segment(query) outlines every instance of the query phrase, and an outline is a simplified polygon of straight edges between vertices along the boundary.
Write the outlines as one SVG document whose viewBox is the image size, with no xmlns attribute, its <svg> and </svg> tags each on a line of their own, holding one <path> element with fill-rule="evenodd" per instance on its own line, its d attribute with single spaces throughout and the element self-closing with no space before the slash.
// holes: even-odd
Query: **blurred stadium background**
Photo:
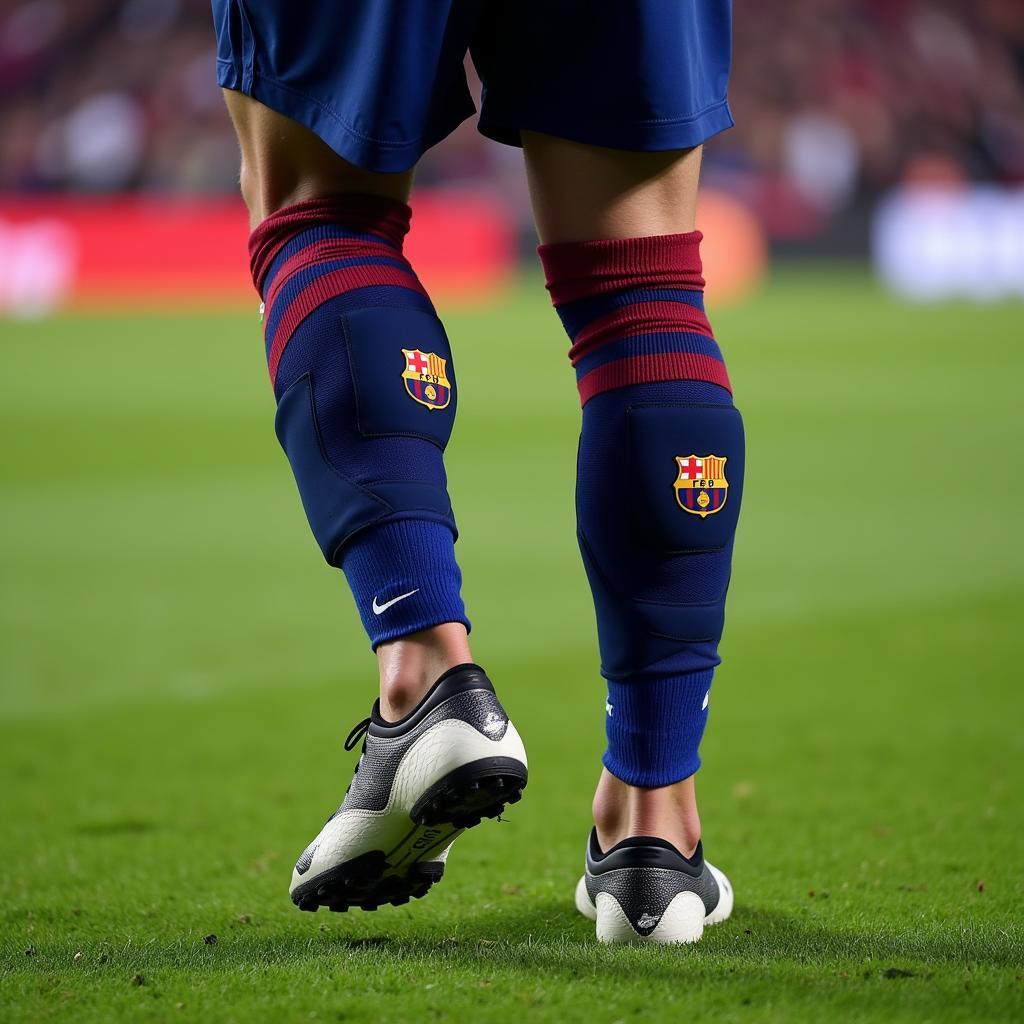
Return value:
<svg viewBox="0 0 1024 1024">
<path fill-rule="evenodd" d="M 309 920 L 286 901 L 289 864 L 349 780 L 340 740 L 371 699 L 373 664 L 341 579 L 321 564 L 276 440 L 236 184 L 237 150 L 215 81 L 208 0 L 0 0 L 0 822 L 0 1019 L 406 1020 L 411 995 L 421 1019 L 649 1020 L 651 1005 L 696 1021 L 1003 1021 L 1024 1019 L 1024 836 L 1020 676 L 1024 582 L 1021 384 L 1024 368 L 1024 2 L 1014 0 L 737 0 L 733 107 L 738 126 L 708 144 L 701 209 L 712 315 L 748 427 L 750 457 L 727 630 L 700 780 L 707 841 L 738 887 L 737 917 L 687 954 L 598 950 L 570 907 L 601 747 L 603 702 L 589 598 L 573 540 L 572 487 L 578 408 L 563 336 L 540 283 L 519 152 L 487 142 L 469 122 L 423 160 L 415 203 L 412 258 L 440 300 L 456 353 L 462 397 L 448 463 L 477 656 L 490 669 L 530 746 L 531 787 L 504 824 L 459 840 L 445 882 L 427 902 L 376 915 Z"/>
<path fill-rule="evenodd" d="M 1021 295 L 1024 276 L 1024 214 L 1018 188 L 1024 175 L 1024 5 L 1012 0 L 789 0 L 746 0 L 736 20 L 735 71 L 730 96 L 738 125 L 706 147 L 704 223 L 711 247 L 728 250 L 709 275 L 722 296 L 744 292 L 761 275 L 763 246 L 777 259 L 870 258 L 888 284 L 913 297 Z M 173 294 L 176 304 L 194 297 L 238 300 L 249 288 L 237 252 L 236 145 L 211 73 L 214 57 L 208 0 L 5 0 L 0 15 L 0 307 L 26 314 L 66 303 Z M 428 275 L 445 294 L 479 299 L 534 244 L 519 153 L 487 141 L 467 122 L 424 159 L 418 178 L 421 191 L 440 190 L 444 203 L 434 218 L 421 212 L 414 238 Z M 194 241 L 199 231 L 205 260 L 188 262 L 183 236 Z M 137 242 L 140 228 L 160 245 Z M 119 199 L 144 196 L 143 209 Z M 88 206 L 65 200 L 88 195 Z"/>
</svg>

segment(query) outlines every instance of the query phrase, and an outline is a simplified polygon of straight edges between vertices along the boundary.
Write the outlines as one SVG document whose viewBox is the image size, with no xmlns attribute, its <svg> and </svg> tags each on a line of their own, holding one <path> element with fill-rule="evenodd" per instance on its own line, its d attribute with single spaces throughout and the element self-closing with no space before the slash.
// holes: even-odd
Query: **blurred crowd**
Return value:
<svg viewBox="0 0 1024 1024">
<path fill-rule="evenodd" d="M 713 140 L 706 156 L 706 176 L 746 198 L 780 234 L 811 232 L 823 218 L 852 207 L 906 178 L 1024 181 L 1024 0 L 736 0 L 734 74 L 730 94 L 737 127 Z M 153 191 L 231 191 L 237 187 L 236 146 L 214 78 L 214 45 L 209 0 L 0 0 L 0 190 Z M 422 172 L 427 179 L 501 182 L 509 177 L 516 155 L 483 139 L 468 125 L 430 155 Z"/>
<path fill-rule="evenodd" d="M 215 80 L 213 26 L 209 0 L 0 0 L 0 189 L 107 191 L 134 189 L 169 191 L 217 191 L 237 188 L 237 148 Z"/>
<path fill-rule="evenodd" d="M 1024 182 L 1024 0 L 736 0 L 734 23 L 734 71 L 729 95 L 737 126 L 708 146 L 709 173 L 744 194 L 775 236 L 813 234 L 827 216 L 866 204 L 895 184 L 909 180 Z"/>
</svg>

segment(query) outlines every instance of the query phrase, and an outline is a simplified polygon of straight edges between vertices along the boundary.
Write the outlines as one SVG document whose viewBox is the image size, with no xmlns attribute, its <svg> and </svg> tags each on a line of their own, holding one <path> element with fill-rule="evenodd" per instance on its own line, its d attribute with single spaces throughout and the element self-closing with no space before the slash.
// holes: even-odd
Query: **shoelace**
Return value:
<svg viewBox="0 0 1024 1024">
<path fill-rule="evenodd" d="M 371 723 L 371 718 L 367 717 L 356 725 L 350 732 L 344 743 L 344 749 L 349 752 L 354 748 L 361 738 L 365 737 Z"/>
<path fill-rule="evenodd" d="M 371 722 L 371 718 L 367 717 L 356 725 L 350 732 L 344 743 L 344 749 L 351 752 L 362 738 L 362 750 L 353 772 L 353 777 L 346 789 L 346 798 L 354 781 L 366 749 L 366 738 Z"/>
</svg>

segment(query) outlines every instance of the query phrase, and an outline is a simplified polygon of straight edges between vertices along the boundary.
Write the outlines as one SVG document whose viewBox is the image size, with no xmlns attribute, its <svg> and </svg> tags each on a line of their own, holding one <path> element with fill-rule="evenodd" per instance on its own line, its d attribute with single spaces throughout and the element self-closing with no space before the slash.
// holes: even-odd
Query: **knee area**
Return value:
<svg viewBox="0 0 1024 1024">
<path fill-rule="evenodd" d="M 277 212 L 307 200 L 346 193 L 377 196 L 404 203 L 408 197 L 412 180 L 412 172 L 386 174 L 367 171 L 345 160 L 306 126 L 239 91 L 224 90 L 225 99 L 234 124 L 242 152 L 240 183 L 243 197 L 255 222 L 259 222 Z"/>
<path fill-rule="evenodd" d="M 368 526 L 404 518 L 433 520 L 456 531 L 448 493 L 442 456 L 454 424 L 456 397 L 449 342 L 434 312 L 416 308 L 375 307 L 349 308 L 343 296 L 319 306 L 293 334 L 277 368 L 275 391 L 278 402 L 275 430 L 291 464 L 310 525 L 327 561 L 339 566 L 346 541 Z"/>
<path fill-rule="evenodd" d="M 604 675 L 623 679 L 671 660 L 678 668 L 703 669 L 717 664 L 717 645 L 722 633 L 733 543 L 741 501 L 744 471 L 743 423 L 726 390 L 713 385 L 681 381 L 614 390 L 595 397 L 585 406 L 580 448 L 577 499 L 579 539 L 596 604 Z"/>
</svg>

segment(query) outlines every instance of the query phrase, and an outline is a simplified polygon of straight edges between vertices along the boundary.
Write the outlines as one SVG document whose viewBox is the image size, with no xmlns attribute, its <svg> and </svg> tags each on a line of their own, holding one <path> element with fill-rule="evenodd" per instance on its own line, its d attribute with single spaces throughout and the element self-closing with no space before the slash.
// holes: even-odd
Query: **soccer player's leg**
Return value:
<svg viewBox="0 0 1024 1024">
<path fill-rule="evenodd" d="M 381 694 L 368 719 L 351 733 L 349 748 L 362 740 L 361 760 L 342 804 L 298 860 L 292 876 L 291 899 L 304 910 L 370 908 L 423 895 L 442 872 L 448 847 L 461 832 L 517 799 L 526 781 L 526 754 L 484 671 L 472 663 L 454 545 L 456 530 L 442 458 L 453 427 L 458 391 L 449 341 L 431 302 L 402 250 L 411 212 L 406 204 L 412 173 L 375 173 L 348 163 L 307 128 L 235 90 L 225 93 L 242 148 L 242 189 L 253 220 L 250 251 L 253 280 L 262 298 L 266 353 L 276 406 L 276 432 L 291 465 L 312 532 L 328 563 L 344 571 L 380 666 Z"/>
<path fill-rule="evenodd" d="M 704 860 L 694 784 L 724 620 L 724 607 L 743 479 L 744 434 L 724 362 L 703 308 L 699 232 L 693 231 L 700 148 L 647 153 L 609 150 L 524 131 L 523 139 L 548 289 L 572 343 L 570 350 L 583 410 L 577 485 L 578 537 L 596 608 L 603 674 L 607 680 L 607 750 L 593 805 L 595 828 L 588 843 L 586 872 L 577 889 L 577 907 L 597 922 L 598 937 L 607 941 L 691 942 L 700 938 L 705 925 L 726 919 L 732 908 L 732 891 L 723 874 Z"/>
</svg>

